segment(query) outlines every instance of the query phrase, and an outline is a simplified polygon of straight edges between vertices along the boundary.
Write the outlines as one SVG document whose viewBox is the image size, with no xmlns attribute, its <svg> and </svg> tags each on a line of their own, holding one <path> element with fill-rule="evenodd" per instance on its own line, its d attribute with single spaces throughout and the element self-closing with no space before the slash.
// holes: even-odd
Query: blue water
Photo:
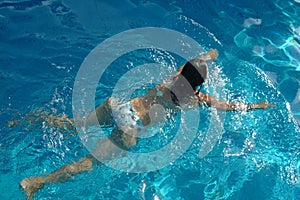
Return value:
<svg viewBox="0 0 300 200">
<path fill-rule="evenodd" d="M 84 156 L 88 153 L 77 135 L 68 129 L 62 133 L 61 129 L 45 125 L 42 120 L 36 120 L 38 116 L 32 115 L 33 121 L 29 123 L 26 114 L 40 108 L 49 113 L 65 113 L 72 116 L 72 90 L 77 72 L 84 59 L 93 48 L 106 39 L 125 30 L 149 26 L 169 28 L 183 33 L 193 38 L 206 49 L 217 48 L 221 55 L 211 68 L 209 83 L 202 89 L 213 95 L 218 93 L 212 89 L 222 87 L 229 92 L 221 98 L 233 101 L 255 102 L 266 100 L 277 105 L 275 109 L 252 111 L 245 113 L 226 113 L 223 133 L 216 136 L 216 144 L 210 153 L 202 159 L 198 154 L 210 124 L 210 116 L 216 115 L 210 108 L 200 108 L 201 119 L 197 137 L 187 152 L 168 166 L 155 172 L 132 174 L 114 170 L 102 165 L 95 166 L 93 171 L 81 174 L 64 183 L 50 183 L 35 194 L 35 199 L 244 199 L 260 199 L 264 200 L 277 199 L 300 199 L 299 177 L 300 173 L 299 129 L 300 115 L 300 4 L 298 0 L 233 1 L 221 0 L 197 1 L 193 0 L 168 2 L 152 0 L 148 1 L 132 0 L 109 1 L 43 0 L 29 1 L 0 1 L 0 80 L 1 92 L 0 99 L 0 199 L 26 199 L 25 193 L 18 184 L 23 178 L 49 173 Z M 161 60 L 171 63 L 173 71 L 183 63 L 181 59 L 164 54 L 157 54 L 153 51 L 129 55 L 129 61 L 139 64 L 141 59 L 152 59 Z M 110 95 L 113 84 L 107 76 L 97 94 L 99 104 Z M 7 128 L 7 122 L 15 119 L 22 123 L 12 128 Z M 111 71 L 118 77 L 121 70 L 116 69 Z M 167 130 L 165 134 L 173 134 Z"/>
</svg>

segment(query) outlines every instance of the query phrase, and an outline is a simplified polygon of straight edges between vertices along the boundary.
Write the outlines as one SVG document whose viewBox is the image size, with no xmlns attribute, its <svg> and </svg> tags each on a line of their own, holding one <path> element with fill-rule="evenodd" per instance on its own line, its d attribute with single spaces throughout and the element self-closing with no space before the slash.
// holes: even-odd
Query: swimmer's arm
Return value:
<svg viewBox="0 0 300 200">
<path fill-rule="evenodd" d="M 220 110 L 231 111 L 247 111 L 255 109 L 265 109 L 275 107 L 275 105 L 273 104 L 269 104 L 265 102 L 263 102 L 256 104 L 248 104 L 232 102 L 228 102 L 223 100 L 219 100 L 207 94 L 201 93 L 202 92 L 197 92 L 196 94 L 200 103 L 205 103 L 206 105 L 214 107 Z"/>
</svg>

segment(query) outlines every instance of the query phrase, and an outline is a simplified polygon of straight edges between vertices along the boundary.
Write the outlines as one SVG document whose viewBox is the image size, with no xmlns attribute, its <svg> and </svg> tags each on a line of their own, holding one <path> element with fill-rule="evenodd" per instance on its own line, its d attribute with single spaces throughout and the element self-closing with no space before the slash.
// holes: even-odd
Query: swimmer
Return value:
<svg viewBox="0 0 300 200">
<path fill-rule="evenodd" d="M 109 137 L 99 141 L 99 147 L 96 153 L 106 160 L 111 159 L 119 153 L 115 148 L 110 148 L 111 143 L 107 143 L 108 139 L 123 150 L 129 150 L 137 144 L 139 135 L 139 126 L 148 126 L 153 123 L 150 111 L 151 105 L 158 104 L 167 109 L 171 109 L 178 113 L 182 109 L 188 109 L 195 108 L 200 105 L 204 105 L 211 106 L 224 111 L 247 111 L 255 109 L 265 109 L 274 107 L 275 105 L 264 102 L 253 104 L 235 103 L 219 100 L 207 94 L 205 94 L 197 90 L 205 81 L 208 75 L 208 67 L 205 61 L 214 60 L 218 57 L 218 52 L 212 48 L 208 53 L 201 57 L 193 59 L 181 66 L 170 82 L 169 84 L 161 84 L 154 88 L 149 90 L 149 92 L 143 96 L 131 99 L 129 102 L 122 104 L 118 103 L 118 99 L 114 98 L 109 98 L 101 105 L 94 110 L 87 118 L 85 122 L 85 126 L 102 125 L 111 123 L 113 118 L 119 127 L 115 128 Z M 36 177 L 25 178 L 20 182 L 20 186 L 25 190 L 28 199 L 32 199 L 35 192 L 49 182 L 66 182 L 69 178 L 81 173 L 92 170 L 93 163 L 97 161 L 90 155 L 76 162 L 64 166 L 50 174 Z M 64 116 L 63 120 L 54 119 L 53 115 L 51 120 L 60 126 L 66 124 L 68 128 L 72 122 Z"/>
</svg>

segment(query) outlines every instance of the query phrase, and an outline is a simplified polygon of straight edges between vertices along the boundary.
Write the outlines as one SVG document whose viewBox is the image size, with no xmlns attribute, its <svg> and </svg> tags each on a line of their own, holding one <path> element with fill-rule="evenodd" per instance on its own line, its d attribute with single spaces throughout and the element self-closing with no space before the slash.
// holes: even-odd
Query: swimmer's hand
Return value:
<svg viewBox="0 0 300 200">
<path fill-rule="evenodd" d="M 204 61 L 215 60 L 217 59 L 218 55 L 219 55 L 217 50 L 215 49 L 210 49 L 208 53 L 201 57 L 200 56 L 200 60 Z"/>
<path fill-rule="evenodd" d="M 248 110 L 257 109 L 263 109 L 272 108 L 276 106 L 275 104 L 270 104 L 266 102 L 262 102 L 257 104 L 252 104 L 250 105 L 250 109 Z"/>
<path fill-rule="evenodd" d="M 211 60 L 216 60 L 219 55 L 218 51 L 215 49 L 210 49 L 208 53 L 207 52 L 207 56 L 209 56 Z"/>
</svg>

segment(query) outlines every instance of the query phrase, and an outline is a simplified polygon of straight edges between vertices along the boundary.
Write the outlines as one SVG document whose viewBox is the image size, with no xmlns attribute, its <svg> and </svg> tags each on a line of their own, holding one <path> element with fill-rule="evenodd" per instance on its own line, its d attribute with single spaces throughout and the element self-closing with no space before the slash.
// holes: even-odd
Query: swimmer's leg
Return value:
<svg viewBox="0 0 300 200">
<path fill-rule="evenodd" d="M 99 106 L 88 116 L 86 120 L 79 119 L 77 121 L 81 127 L 85 121 L 85 126 L 102 125 L 111 123 L 111 115 L 112 117 L 111 108 L 111 102 L 112 102 L 114 98 L 110 98 L 106 100 Z M 58 115 L 56 116 L 51 114 L 47 119 L 49 122 L 55 126 L 60 127 L 64 126 L 68 128 L 70 130 L 76 131 L 75 124 L 75 120 L 67 117 L 66 115 Z"/>
<path fill-rule="evenodd" d="M 128 150 L 133 147 L 136 146 L 138 139 L 138 134 L 137 130 L 131 129 L 130 128 L 121 130 L 117 128 L 115 129 L 114 129 L 110 137 L 111 142 L 112 141 L 118 146 L 125 150 Z M 122 131 L 125 130 L 126 130 L 126 133 Z"/>
<path fill-rule="evenodd" d="M 108 161 L 120 156 L 125 156 L 126 152 L 136 145 L 138 140 L 137 133 L 136 131 L 131 130 L 128 134 L 123 132 L 123 131 L 118 128 L 115 128 L 112 132 L 109 138 L 102 139 L 102 140 L 98 142 L 98 145 L 93 152 L 93 155 L 97 158 L 102 161 Z"/>
<path fill-rule="evenodd" d="M 110 98 L 105 101 L 92 112 L 88 117 L 86 121 L 86 126 L 91 126 L 100 124 L 105 124 L 110 123 L 112 114 L 111 109 L 111 102 L 112 102 L 114 98 Z"/>
<path fill-rule="evenodd" d="M 99 106 L 88 116 L 86 120 L 81 120 L 85 122 L 84 126 L 102 125 L 111 123 L 112 112 L 111 109 L 111 103 L 117 99 L 112 97 L 106 100 Z M 71 120 L 74 122 L 74 119 Z M 79 121 L 81 121 L 80 119 Z"/>
<path fill-rule="evenodd" d="M 93 161 L 96 160 L 92 156 L 88 156 L 83 158 L 77 162 L 76 162 L 62 166 L 61 168 L 54 172 L 45 176 L 41 176 L 25 178 L 20 182 L 20 186 L 25 190 L 28 199 L 32 199 L 35 192 L 42 188 L 46 183 L 51 182 L 66 182 L 70 178 L 75 176 L 81 173 L 92 170 Z M 133 132 L 130 134 L 125 133 L 119 129 L 115 129 L 109 138 L 102 139 L 99 143 L 99 147 L 95 150 L 98 156 L 102 156 L 103 160 L 109 160 L 119 155 L 121 149 L 128 150 L 132 147 L 136 145 L 137 141 L 137 134 Z M 121 148 L 114 148 L 113 149 L 113 144 Z M 107 142 L 109 139 L 111 142 Z"/>
<path fill-rule="evenodd" d="M 7 126 L 9 127 L 7 128 L 12 128 L 19 125 L 23 126 L 28 130 L 36 129 L 40 124 L 42 124 L 46 126 L 55 128 L 59 128 L 59 131 L 63 133 L 67 131 L 76 131 L 74 124 L 73 119 L 70 119 L 67 115 L 63 113 L 61 114 L 57 114 L 57 112 L 54 108 L 52 111 L 46 111 L 46 109 L 44 109 L 40 108 L 28 113 L 20 119 L 18 120 L 14 119 L 14 120 L 8 122 Z"/>
<path fill-rule="evenodd" d="M 25 190 L 27 197 L 29 200 L 33 199 L 33 197 L 34 193 L 43 187 L 45 183 L 52 182 L 66 182 L 69 178 L 81 173 L 92 170 L 92 166 L 94 158 L 90 156 L 83 158 L 77 162 L 70 164 L 65 165 L 56 171 L 46 176 L 41 176 L 25 178 L 20 182 L 20 186 Z"/>
<path fill-rule="evenodd" d="M 32 111 L 28 113 L 24 116 L 21 117 L 23 118 L 18 119 L 14 119 L 10 121 L 7 123 L 7 127 L 10 128 L 20 125 L 20 124 L 23 125 L 29 126 L 38 122 L 43 121 L 46 117 L 45 111 L 42 111 L 44 110 L 40 108 Z"/>
<path fill-rule="evenodd" d="M 57 110 L 53 110 L 52 112 L 47 111 L 41 108 L 28 113 L 23 117 L 19 120 L 14 119 L 8 122 L 7 127 L 12 128 L 16 126 L 21 125 L 26 127 L 26 129 L 33 129 L 39 124 L 43 124 L 47 126 L 60 129 L 58 131 L 63 133 L 68 131 L 72 131 L 73 133 L 77 133 L 75 125 L 74 119 L 70 118 L 65 114 L 57 114 Z M 86 126 L 90 126 L 100 124 L 106 124 L 110 123 L 111 118 L 111 114 L 110 103 L 113 98 L 109 98 L 108 100 L 104 101 L 104 103 L 96 108 L 96 110 L 91 113 L 85 121 L 86 122 Z M 84 120 L 79 119 L 75 122 L 82 124 Z"/>
</svg>

